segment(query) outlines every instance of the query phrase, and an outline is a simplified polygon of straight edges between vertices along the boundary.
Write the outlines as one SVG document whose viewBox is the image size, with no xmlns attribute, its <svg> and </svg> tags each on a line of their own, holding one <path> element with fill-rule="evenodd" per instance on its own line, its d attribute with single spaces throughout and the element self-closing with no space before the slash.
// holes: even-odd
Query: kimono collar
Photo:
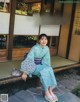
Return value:
<svg viewBox="0 0 80 102">
<path fill-rule="evenodd" d="M 44 47 L 46 46 L 43 47 L 38 43 L 35 44 L 40 47 L 42 49 L 46 48 Z"/>
</svg>

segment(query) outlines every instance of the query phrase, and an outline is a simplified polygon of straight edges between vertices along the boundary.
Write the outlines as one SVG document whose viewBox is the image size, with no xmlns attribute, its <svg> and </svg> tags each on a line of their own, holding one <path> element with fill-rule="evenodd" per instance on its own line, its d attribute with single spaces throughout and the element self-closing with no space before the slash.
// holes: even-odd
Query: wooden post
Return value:
<svg viewBox="0 0 80 102">
<path fill-rule="evenodd" d="M 72 35 L 73 27 L 75 15 L 76 7 L 76 3 L 73 3 L 72 10 L 71 18 L 69 31 L 68 41 L 67 45 L 66 58 L 67 59 L 68 59 L 69 55 L 70 48 Z"/>
<path fill-rule="evenodd" d="M 41 2 L 41 6 L 40 15 L 44 14 L 44 1 L 42 0 Z"/>
<path fill-rule="evenodd" d="M 8 60 L 12 60 L 12 52 L 13 44 L 13 40 L 14 26 L 15 15 L 16 5 L 16 0 L 10 0 L 10 7 L 11 5 L 10 10 L 11 8 L 10 13 L 10 17 L 9 30 L 9 34 L 8 41 L 8 45 L 7 52 L 8 50 L 7 54 L 7 58 Z"/>
<path fill-rule="evenodd" d="M 39 24 L 39 30 L 38 35 L 40 35 L 41 24 L 40 26 Z"/>
<path fill-rule="evenodd" d="M 64 3 L 62 3 L 61 5 L 61 9 L 60 12 L 61 10 L 60 15 L 63 16 L 64 7 Z"/>
<path fill-rule="evenodd" d="M 54 11 L 54 8 L 55 0 L 54 0 L 49 4 L 51 5 L 50 8 L 50 15 L 53 15 Z"/>
</svg>

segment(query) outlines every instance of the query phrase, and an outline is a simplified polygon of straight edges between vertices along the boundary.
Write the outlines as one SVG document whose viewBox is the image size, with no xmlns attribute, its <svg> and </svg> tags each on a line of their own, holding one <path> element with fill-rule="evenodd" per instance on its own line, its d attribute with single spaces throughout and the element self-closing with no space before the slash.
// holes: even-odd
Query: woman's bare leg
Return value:
<svg viewBox="0 0 80 102">
<path fill-rule="evenodd" d="M 50 85 L 49 90 L 50 95 L 53 95 L 52 88 Z"/>
<path fill-rule="evenodd" d="M 48 100 L 50 100 L 50 102 L 53 102 L 53 99 L 50 93 L 49 94 L 49 90 L 48 89 L 45 93 L 45 99 L 47 97 Z"/>
<path fill-rule="evenodd" d="M 52 92 L 52 87 L 50 86 L 49 88 L 49 92 L 51 96 L 52 96 L 55 101 L 58 101 L 58 99 L 56 95 Z"/>
</svg>

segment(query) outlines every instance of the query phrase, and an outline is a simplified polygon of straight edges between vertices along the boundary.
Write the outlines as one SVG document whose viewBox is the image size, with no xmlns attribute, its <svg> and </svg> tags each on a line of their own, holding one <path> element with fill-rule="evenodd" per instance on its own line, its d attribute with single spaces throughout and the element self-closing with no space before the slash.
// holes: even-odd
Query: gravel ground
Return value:
<svg viewBox="0 0 80 102">
<path fill-rule="evenodd" d="M 74 68 L 76 69 L 71 69 L 67 70 L 57 73 L 56 74 L 56 78 L 59 86 L 59 84 L 60 84 L 64 86 L 64 87 L 70 91 L 71 91 L 78 87 L 80 90 L 80 68 Z"/>
</svg>

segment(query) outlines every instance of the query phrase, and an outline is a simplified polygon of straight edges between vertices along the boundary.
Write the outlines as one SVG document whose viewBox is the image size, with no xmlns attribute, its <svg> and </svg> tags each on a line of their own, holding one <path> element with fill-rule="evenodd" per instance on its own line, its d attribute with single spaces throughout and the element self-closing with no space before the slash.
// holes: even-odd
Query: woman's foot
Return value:
<svg viewBox="0 0 80 102">
<path fill-rule="evenodd" d="M 58 101 L 58 99 L 56 95 L 52 93 L 51 95 L 53 99 L 53 100 Z"/>
<path fill-rule="evenodd" d="M 49 93 L 52 97 L 55 102 L 59 100 L 58 99 L 57 96 L 53 93 L 52 88 L 50 85 L 49 89 Z"/>
<path fill-rule="evenodd" d="M 47 96 L 45 94 L 45 99 L 49 102 L 55 102 L 53 99 L 53 97 L 51 95 Z"/>
</svg>

